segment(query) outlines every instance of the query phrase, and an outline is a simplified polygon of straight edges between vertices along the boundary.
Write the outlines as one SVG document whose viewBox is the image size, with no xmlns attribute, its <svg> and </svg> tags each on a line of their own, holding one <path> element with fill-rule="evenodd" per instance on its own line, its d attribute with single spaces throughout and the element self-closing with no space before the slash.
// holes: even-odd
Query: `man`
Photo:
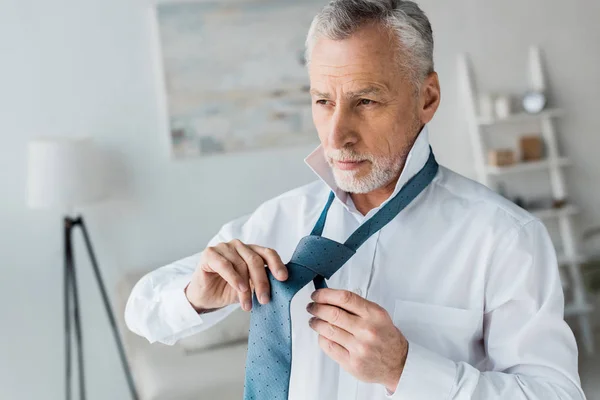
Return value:
<svg viewBox="0 0 600 400">
<path fill-rule="evenodd" d="M 577 371 L 577 348 L 571 331 L 563 320 L 564 302 L 553 245 L 541 221 L 484 187 L 440 166 L 432 182 L 403 210 L 362 245 L 350 260 L 327 281 L 330 288 L 315 290 L 311 283 L 299 291 L 291 302 L 292 336 L 292 359 L 289 398 L 293 400 L 454 399 L 506 399 L 515 400 L 584 399 Z M 414 2 L 399 0 L 336 0 L 327 5 L 314 19 L 307 38 L 307 57 L 313 103 L 313 118 L 322 145 L 305 160 L 321 180 L 282 195 L 261 205 L 250 217 L 225 225 L 203 252 L 160 269 L 144 277 L 133 289 L 125 315 L 129 328 L 150 340 L 169 344 L 211 326 L 239 305 L 248 312 L 252 306 L 253 291 L 262 306 L 270 301 L 269 273 L 282 282 L 289 277 L 283 260 L 289 261 L 300 239 L 311 232 L 331 191 L 336 195 L 328 213 L 323 236 L 341 243 L 403 189 L 407 182 L 424 167 L 430 155 L 427 126 L 437 110 L 441 98 L 438 77 L 433 68 L 433 37 L 428 18 Z"/>
</svg>

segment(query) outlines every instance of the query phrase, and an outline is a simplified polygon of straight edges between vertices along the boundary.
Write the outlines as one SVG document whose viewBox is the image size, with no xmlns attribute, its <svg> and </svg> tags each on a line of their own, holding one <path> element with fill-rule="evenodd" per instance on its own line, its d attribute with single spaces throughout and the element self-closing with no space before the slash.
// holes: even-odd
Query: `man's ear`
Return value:
<svg viewBox="0 0 600 400">
<path fill-rule="evenodd" d="M 427 124 L 432 120 L 439 106 L 441 99 L 441 92 L 438 75 L 436 72 L 431 72 L 425 79 L 421 87 L 419 110 L 422 124 Z"/>
</svg>

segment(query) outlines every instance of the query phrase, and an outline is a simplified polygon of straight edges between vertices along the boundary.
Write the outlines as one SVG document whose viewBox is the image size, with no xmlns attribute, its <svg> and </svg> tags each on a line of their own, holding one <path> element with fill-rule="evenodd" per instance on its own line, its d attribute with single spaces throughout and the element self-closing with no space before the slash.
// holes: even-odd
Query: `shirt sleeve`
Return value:
<svg viewBox="0 0 600 400">
<path fill-rule="evenodd" d="M 158 342 L 170 345 L 174 344 L 180 339 L 202 331 L 209 328 L 224 318 L 237 308 L 240 304 L 235 304 L 216 311 L 199 315 L 188 301 L 183 289 L 190 283 L 201 256 L 201 252 L 157 269 L 149 273 L 140 279 L 134 287 L 128 299 L 125 310 L 125 321 L 128 328 L 133 332 L 144 337 L 151 343 Z M 249 216 L 244 216 L 223 226 L 217 235 L 211 239 L 207 246 L 212 246 L 221 242 L 227 242 L 236 238 L 248 243 L 252 242 L 253 228 Z"/>
<path fill-rule="evenodd" d="M 409 399 L 452 400 L 466 399 L 481 400 L 509 399 L 514 400 L 584 400 L 585 396 L 581 388 L 577 367 L 577 346 L 572 332 L 564 320 L 564 300 L 554 248 L 545 226 L 538 220 L 532 220 L 500 240 L 490 258 L 485 290 L 484 331 L 484 344 L 488 359 L 485 368 L 476 368 L 464 362 L 456 362 L 433 352 L 415 343 L 410 342 L 405 368 L 393 395 L 386 390 L 386 397 L 392 399 Z"/>
</svg>

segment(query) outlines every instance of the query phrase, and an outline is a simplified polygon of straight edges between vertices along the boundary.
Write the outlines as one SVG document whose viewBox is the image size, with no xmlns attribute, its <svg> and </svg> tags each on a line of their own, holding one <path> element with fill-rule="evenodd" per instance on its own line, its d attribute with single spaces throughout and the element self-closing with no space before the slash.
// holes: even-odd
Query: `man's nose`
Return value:
<svg viewBox="0 0 600 400">
<path fill-rule="evenodd" d="M 357 141 L 357 136 L 354 129 L 351 112 L 342 107 L 337 107 L 334 113 L 333 113 L 328 136 L 329 147 L 339 149 L 355 144 Z"/>
</svg>

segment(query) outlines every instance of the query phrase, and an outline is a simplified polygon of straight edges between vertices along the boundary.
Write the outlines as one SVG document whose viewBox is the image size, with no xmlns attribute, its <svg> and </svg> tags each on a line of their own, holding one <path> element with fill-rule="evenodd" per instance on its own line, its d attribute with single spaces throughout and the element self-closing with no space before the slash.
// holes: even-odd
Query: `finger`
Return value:
<svg viewBox="0 0 600 400">
<path fill-rule="evenodd" d="M 239 254 L 244 260 L 248 268 L 250 279 L 253 283 L 258 301 L 262 304 L 266 304 L 269 302 L 270 294 L 270 286 L 265 266 L 265 260 L 248 246 L 241 242 L 236 242 L 235 246 Z"/>
<path fill-rule="evenodd" d="M 316 303 L 328 304 L 336 306 L 361 317 L 369 317 L 369 309 L 371 302 L 349 291 L 327 288 L 314 291 L 311 297 Z"/>
<path fill-rule="evenodd" d="M 235 291 L 246 291 L 250 288 L 248 284 L 234 267 L 235 266 L 213 247 L 205 249 L 206 262 L 200 266 L 202 269 L 208 272 L 213 272 L 219 274 Z"/>
<path fill-rule="evenodd" d="M 281 259 L 279 255 L 274 249 L 263 247 L 256 245 L 250 245 L 249 247 L 258 254 L 265 260 L 267 265 L 269 269 L 276 279 L 280 281 L 285 281 L 288 277 L 288 272 L 286 267 Z"/>
<path fill-rule="evenodd" d="M 318 339 L 319 345 L 324 352 L 332 359 L 342 366 L 348 364 L 349 358 L 349 351 L 339 344 L 321 335 L 319 335 Z"/>
<path fill-rule="evenodd" d="M 328 339 L 340 345 L 346 349 L 352 348 L 353 344 L 355 340 L 354 336 L 345 330 L 329 323 L 316 317 L 312 317 L 309 321 L 310 327 L 318 333 Z"/>
<path fill-rule="evenodd" d="M 235 246 L 227 245 L 217 249 L 224 257 L 232 263 L 235 269 L 242 278 L 251 289 L 249 273 L 247 265 L 243 258 L 239 255 Z M 241 291 L 237 290 L 237 295 L 242 308 L 246 311 L 250 311 L 252 307 L 252 290 Z"/>
<path fill-rule="evenodd" d="M 338 307 L 326 304 L 314 303 L 309 303 L 307 307 L 307 311 L 314 316 L 333 325 L 351 333 L 361 325 L 361 318 Z"/>
</svg>

